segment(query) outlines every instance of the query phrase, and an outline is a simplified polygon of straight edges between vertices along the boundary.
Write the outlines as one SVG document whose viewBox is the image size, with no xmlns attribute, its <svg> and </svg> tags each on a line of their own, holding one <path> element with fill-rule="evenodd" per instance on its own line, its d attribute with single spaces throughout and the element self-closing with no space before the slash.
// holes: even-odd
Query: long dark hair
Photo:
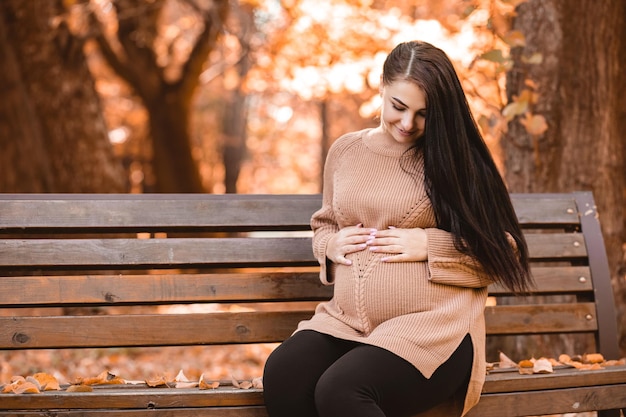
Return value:
<svg viewBox="0 0 626 417">
<path fill-rule="evenodd" d="M 404 80 L 414 82 L 426 93 L 426 114 L 424 135 L 416 142 L 415 147 L 423 152 L 426 188 L 433 205 L 438 226 L 454 235 L 457 249 L 474 257 L 493 278 L 497 282 L 515 292 L 526 292 L 533 283 L 529 272 L 528 249 L 510 199 L 509 193 L 472 115 L 464 92 L 452 63 L 444 52 L 430 44 L 418 40 L 397 45 L 386 59 L 383 68 L 382 85 L 389 85 L 395 81 Z M 505 231 L 509 233 L 517 243 L 517 254 L 508 242 Z"/>
</svg>

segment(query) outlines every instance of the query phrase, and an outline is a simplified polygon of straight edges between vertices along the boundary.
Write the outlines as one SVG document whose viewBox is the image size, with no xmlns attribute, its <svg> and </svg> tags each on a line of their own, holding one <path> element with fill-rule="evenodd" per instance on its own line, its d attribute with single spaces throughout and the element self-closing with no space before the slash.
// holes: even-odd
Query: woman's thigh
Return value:
<svg viewBox="0 0 626 417">
<path fill-rule="evenodd" d="M 275 349 L 267 360 L 264 371 L 263 380 L 265 401 L 268 412 L 271 417 L 295 416 L 302 417 L 317 416 L 314 399 L 315 387 L 321 375 L 339 358 L 352 348 L 356 344 L 313 331 L 305 330 L 296 333 Z"/>
<path fill-rule="evenodd" d="M 430 379 L 426 379 L 413 365 L 396 355 L 384 349 L 367 345 L 359 345 L 334 362 L 320 378 L 315 391 L 316 405 L 320 417 L 348 416 L 352 415 L 362 417 L 395 417 L 410 416 L 430 408 L 448 399 L 459 389 L 466 389 L 473 357 L 471 340 L 468 335 L 452 357 L 437 370 Z"/>
</svg>

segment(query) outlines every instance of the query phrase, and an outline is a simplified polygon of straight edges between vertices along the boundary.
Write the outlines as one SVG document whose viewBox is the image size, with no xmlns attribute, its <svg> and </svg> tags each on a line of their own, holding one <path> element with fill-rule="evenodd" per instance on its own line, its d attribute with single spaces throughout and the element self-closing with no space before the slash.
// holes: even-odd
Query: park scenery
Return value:
<svg viewBox="0 0 626 417">
<path fill-rule="evenodd" d="M 599 221 L 609 304 L 616 306 L 605 319 L 617 345 L 608 358 L 585 335 L 538 330 L 529 342 L 505 336 L 488 345 L 486 374 L 514 373 L 529 377 L 565 369 L 587 373 L 626 366 L 626 76 L 626 3 L 622 0 L 206 0 L 1 0 L 0 5 L 0 207 L 0 243 L 22 240 L 18 224 L 5 221 L 10 212 L 4 202 L 24 193 L 46 201 L 46 195 L 181 195 L 311 195 L 321 193 L 324 163 L 331 144 L 344 133 L 379 126 L 381 71 L 385 57 L 398 42 L 423 40 L 443 49 L 453 62 L 477 124 L 511 194 L 591 192 L 595 205 L 580 212 Z M 10 343 L 35 343 L 25 335 L 4 333 L 0 353 L 0 411 L 4 396 L 51 392 L 89 392 L 102 385 L 139 385 L 152 388 L 261 390 L 264 363 L 279 341 L 256 343 L 109 346 L 14 349 Z M 263 313 L 269 306 L 264 302 L 208 302 L 147 300 L 137 307 L 129 303 L 64 301 L 39 303 L 7 298 L 0 309 L 0 319 L 61 317 L 74 318 L 135 315 L 194 317 L 213 314 Z M 227 238 L 243 231 L 169 224 L 163 232 L 155 226 L 142 235 L 139 219 L 132 227 L 121 224 L 109 233 L 140 241 L 190 238 L 186 233 L 201 232 L 200 238 Z M 16 267 L 1 254 L 0 246 L 0 291 L 19 290 L 21 278 L 60 274 L 61 267 Z M 589 292 L 583 296 L 557 287 L 543 291 L 534 301 L 593 306 L 596 288 L 583 276 L 576 276 Z M 48 231 L 32 219 L 31 238 L 54 239 L 67 232 L 96 241 L 105 221 L 72 233 L 60 225 Z M 323 296 L 297 301 L 311 311 Z M 114 276 L 127 265 L 122 262 L 105 273 Z M 583 268 L 571 256 L 563 261 L 573 268 Z M 307 231 L 295 231 L 295 239 L 311 237 Z M 501 302 L 490 296 L 486 309 Z M 306 259 L 296 266 L 315 269 Z M 552 216 L 536 206 L 537 216 Z M 262 237 L 268 226 L 250 234 Z M 73 266 L 67 276 L 80 276 Z M 66 217 L 80 216 L 78 208 Z M 251 265 L 231 267 L 236 272 Z M 228 217 L 228 207 L 219 216 Z"/>
</svg>

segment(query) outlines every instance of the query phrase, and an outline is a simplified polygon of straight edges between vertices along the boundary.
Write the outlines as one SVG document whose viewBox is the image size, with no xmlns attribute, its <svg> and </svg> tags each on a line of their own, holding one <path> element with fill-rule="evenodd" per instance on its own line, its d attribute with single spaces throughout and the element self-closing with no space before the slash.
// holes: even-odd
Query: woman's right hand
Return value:
<svg viewBox="0 0 626 417">
<path fill-rule="evenodd" d="M 345 257 L 348 254 L 358 252 L 366 249 L 368 245 L 375 237 L 376 229 L 364 228 L 362 224 L 357 224 L 359 225 L 346 227 L 342 229 L 329 239 L 326 250 L 326 255 L 328 259 L 337 264 L 352 265 L 351 261 Z"/>
</svg>

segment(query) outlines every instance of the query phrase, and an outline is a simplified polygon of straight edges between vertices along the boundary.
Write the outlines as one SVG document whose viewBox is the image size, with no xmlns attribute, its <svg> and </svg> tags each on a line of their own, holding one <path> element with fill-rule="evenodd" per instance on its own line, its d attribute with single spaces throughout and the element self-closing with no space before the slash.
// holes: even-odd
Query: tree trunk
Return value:
<svg viewBox="0 0 626 417">
<path fill-rule="evenodd" d="M 0 146 L 2 150 L 0 161 L 4 169 L 0 181 L 0 192 L 123 192 L 125 188 L 124 173 L 120 162 L 114 157 L 92 78 L 85 61 L 81 43 L 72 35 L 62 17 L 64 12 L 61 0 L 38 1 L 3 0 L 0 6 L 0 66 L 3 76 L 0 85 L 4 91 L 0 115 Z"/>
<path fill-rule="evenodd" d="M 626 81 L 624 75 L 626 59 L 626 3 L 622 0 L 607 0 L 599 2 L 594 0 L 531 0 L 519 6 L 513 27 L 526 35 L 526 46 L 513 50 L 514 65 L 507 78 L 507 93 L 510 99 L 533 86 L 539 97 L 528 111 L 545 116 L 549 130 L 540 135 L 530 135 L 518 118 L 509 123 L 509 131 L 502 142 L 508 184 L 512 192 L 556 192 L 586 190 L 593 191 L 598 210 L 606 244 L 620 319 L 622 353 L 626 352 L 626 281 L 624 277 L 624 243 L 626 239 L 625 217 L 626 193 L 626 149 L 623 135 L 626 130 Z M 541 53 L 543 60 L 540 64 L 524 63 L 535 53 Z"/>
<path fill-rule="evenodd" d="M 228 12 L 228 0 L 211 1 L 206 11 L 194 2 L 187 2 L 202 18 L 204 27 L 192 46 L 187 60 L 180 65 L 180 77 L 171 80 L 158 58 L 154 43 L 158 36 L 161 13 L 166 4 L 166 0 L 153 0 L 149 3 L 142 0 L 119 0 L 113 3 L 117 16 L 117 38 L 115 43 L 107 37 L 103 26 L 92 12 L 90 25 L 96 28 L 93 33 L 103 55 L 110 66 L 133 90 L 141 99 L 149 114 L 153 151 L 153 169 L 156 179 L 156 189 L 150 191 L 165 192 L 204 192 L 201 177 L 193 156 L 189 125 L 190 107 L 205 61 L 214 47 Z M 89 4 L 89 0 L 80 0 L 85 4 Z"/>
</svg>

